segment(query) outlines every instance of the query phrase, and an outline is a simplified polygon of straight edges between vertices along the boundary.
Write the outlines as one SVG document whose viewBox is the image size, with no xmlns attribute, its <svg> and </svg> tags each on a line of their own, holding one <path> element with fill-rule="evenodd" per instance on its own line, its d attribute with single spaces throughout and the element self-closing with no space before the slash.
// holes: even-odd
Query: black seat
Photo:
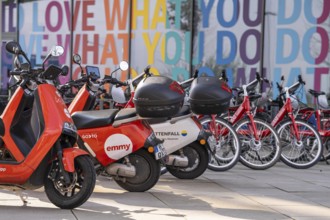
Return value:
<svg viewBox="0 0 330 220">
<path fill-rule="evenodd" d="M 325 95 L 326 93 L 321 91 L 317 91 L 315 90 L 309 89 L 309 93 L 315 97 L 317 97 L 321 95 Z"/>
<path fill-rule="evenodd" d="M 99 127 L 106 126 L 112 124 L 116 115 L 119 110 L 115 109 L 108 109 L 104 110 L 86 111 L 75 112 L 72 116 L 73 121 L 77 128 L 78 129 L 94 128 Z"/>
<path fill-rule="evenodd" d="M 121 109 L 116 115 L 114 119 L 116 121 L 125 119 L 130 118 L 137 116 L 137 113 L 135 108 L 123 108 L 125 109 Z"/>
</svg>

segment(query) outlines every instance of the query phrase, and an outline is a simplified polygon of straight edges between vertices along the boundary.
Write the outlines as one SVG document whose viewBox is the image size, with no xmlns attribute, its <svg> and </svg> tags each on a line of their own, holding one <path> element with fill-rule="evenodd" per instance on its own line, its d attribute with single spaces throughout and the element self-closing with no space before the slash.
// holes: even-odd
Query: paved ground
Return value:
<svg viewBox="0 0 330 220">
<path fill-rule="evenodd" d="M 111 219 L 148 219 L 157 220 L 164 219 L 168 220 L 195 219 L 274 219 L 330 219 L 330 166 L 322 163 L 307 170 L 296 170 L 279 163 L 274 167 L 265 171 L 257 171 L 251 170 L 239 164 L 229 171 L 220 173 L 208 171 L 198 179 L 192 180 L 179 180 L 168 174 L 163 175 L 157 185 L 150 192 L 140 193 L 129 193 L 118 187 L 115 182 L 110 181 L 103 177 L 99 177 L 95 191 L 92 196 L 84 205 L 74 210 L 60 210 L 50 203 L 42 190 L 36 191 L 26 191 L 29 197 L 27 206 L 23 206 L 20 198 L 11 192 L 0 190 L 0 219 L 23 219 L 27 220 L 34 219 L 80 219 L 92 220 Z"/>
</svg>

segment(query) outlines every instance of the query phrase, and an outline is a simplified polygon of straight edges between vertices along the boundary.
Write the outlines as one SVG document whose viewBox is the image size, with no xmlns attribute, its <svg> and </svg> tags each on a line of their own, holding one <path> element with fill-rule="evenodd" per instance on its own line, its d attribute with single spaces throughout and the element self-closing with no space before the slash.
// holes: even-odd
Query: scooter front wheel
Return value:
<svg viewBox="0 0 330 220">
<path fill-rule="evenodd" d="M 188 157 L 188 167 L 182 167 L 166 166 L 168 171 L 174 176 L 180 179 L 194 179 L 198 177 L 204 173 L 208 166 L 209 157 L 208 152 L 206 146 L 202 145 L 197 142 L 193 142 L 183 148 L 183 152 L 184 156 Z"/>
<path fill-rule="evenodd" d="M 60 208 L 65 209 L 72 209 L 77 207 L 83 204 L 89 198 L 93 191 L 95 185 L 96 177 L 95 170 L 92 162 L 89 156 L 85 155 L 75 157 L 75 172 L 71 173 L 68 173 L 70 178 L 70 183 L 65 183 L 59 167 L 59 161 L 55 161 L 49 165 L 49 171 L 45 177 L 44 185 L 46 194 L 48 198 L 52 203 Z"/>
<path fill-rule="evenodd" d="M 160 175 L 160 162 L 156 161 L 154 157 L 144 149 L 141 149 L 129 155 L 129 161 L 131 165 L 135 167 L 136 171 L 136 175 L 133 177 L 126 177 L 124 181 L 120 179 L 115 179 L 116 183 L 124 189 L 131 192 L 143 192 L 148 190 L 154 186 L 158 182 Z"/>
</svg>

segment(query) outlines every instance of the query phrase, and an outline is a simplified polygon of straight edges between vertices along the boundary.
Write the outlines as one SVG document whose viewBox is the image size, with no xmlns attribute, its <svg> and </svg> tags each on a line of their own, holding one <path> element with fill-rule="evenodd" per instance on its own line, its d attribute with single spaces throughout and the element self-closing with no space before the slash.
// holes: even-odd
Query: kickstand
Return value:
<svg viewBox="0 0 330 220">
<path fill-rule="evenodd" d="M 15 193 L 18 197 L 19 196 L 23 203 L 23 206 L 27 206 L 28 200 L 27 202 L 28 197 L 28 194 L 27 193 L 23 193 L 22 190 L 17 190 L 19 191 L 15 191 Z"/>
</svg>

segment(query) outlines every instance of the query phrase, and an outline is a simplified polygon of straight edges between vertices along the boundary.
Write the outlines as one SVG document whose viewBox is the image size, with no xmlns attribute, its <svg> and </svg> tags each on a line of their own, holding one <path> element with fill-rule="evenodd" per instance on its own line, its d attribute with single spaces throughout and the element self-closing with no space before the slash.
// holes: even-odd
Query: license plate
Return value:
<svg viewBox="0 0 330 220">
<path fill-rule="evenodd" d="M 158 160 L 166 156 L 167 154 L 165 149 L 162 144 L 158 144 L 157 146 L 154 146 L 154 151 L 156 160 Z"/>
</svg>

